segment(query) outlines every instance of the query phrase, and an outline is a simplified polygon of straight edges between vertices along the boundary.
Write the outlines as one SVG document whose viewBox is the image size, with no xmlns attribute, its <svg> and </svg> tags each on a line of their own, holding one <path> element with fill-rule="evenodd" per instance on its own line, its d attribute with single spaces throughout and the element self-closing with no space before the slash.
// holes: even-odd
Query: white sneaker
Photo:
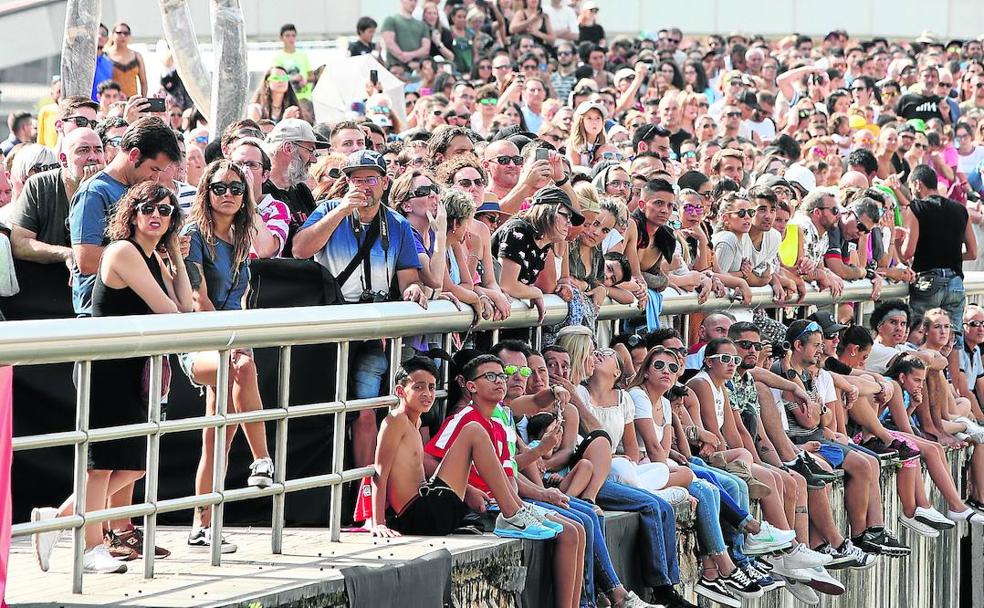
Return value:
<svg viewBox="0 0 984 608">
<path fill-rule="evenodd" d="M 772 566 L 772 571 L 769 573 L 774 576 L 780 576 L 790 581 L 807 581 L 811 579 L 811 575 L 808 571 L 791 567 L 788 564 L 786 559 L 788 556 L 784 553 L 779 555 L 771 555 L 761 556 L 760 558 Z"/>
<path fill-rule="evenodd" d="M 811 576 L 811 580 L 804 583 L 819 592 L 829 595 L 840 595 L 844 593 L 845 589 L 843 584 L 828 573 L 825 568 L 819 566 L 813 568 L 807 569 Z"/>
<path fill-rule="evenodd" d="M 812 606 L 819 605 L 820 599 L 814 590 L 804 584 L 793 581 L 788 581 L 785 589 L 798 600 L 803 603 Z"/>
<path fill-rule="evenodd" d="M 271 486 L 273 483 L 274 466 L 271 457 L 257 458 L 250 466 L 251 474 L 248 479 L 248 486 L 253 487 L 266 488 Z"/>
<path fill-rule="evenodd" d="M 93 573 L 124 573 L 128 570 L 126 564 L 120 562 L 111 556 L 107 548 L 103 545 L 99 545 L 83 553 L 83 564 L 84 572 Z"/>
<path fill-rule="evenodd" d="M 42 571 L 47 572 L 50 566 L 50 557 L 53 550 L 64 532 L 64 530 L 57 530 L 48 532 L 36 533 L 32 535 L 32 545 L 35 557 L 38 564 Z M 49 520 L 57 518 L 58 514 L 58 509 L 51 507 L 32 508 L 30 522 L 37 522 Z"/>
<path fill-rule="evenodd" d="M 933 528 L 942 531 L 951 529 L 956 526 L 954 522 L 947 518 L 933 507 L 926 508 L 920 507 L 916 507 L 913 518 Z"/>
<path fill-rule="evenodd" d="M 807 569 L 830 564 L 833 560 L 832 556 L 817 552 L 810 549 L 800 542 L 789 552 L 784 555 L 785 567 L 792 569 Z"/>
<path fill-rule="evenodd" d="M 786 548 L 795 540 L 795 532 L 790 530 L 782 530 L 777 528 L 766 522 L 761 522 L 759 533 L 747 535 L 742 551 L 745 555 L 756 555 L 770 552 Z"/>
<path fill-rule="evenodd" d="M 898 522 L 904 527 L 921 536 L 928 538 L 939 538 L 940 532 L 934 528 L 916 519 L 907 517 L 904 513 L 899 515 Z"/>
</svg>

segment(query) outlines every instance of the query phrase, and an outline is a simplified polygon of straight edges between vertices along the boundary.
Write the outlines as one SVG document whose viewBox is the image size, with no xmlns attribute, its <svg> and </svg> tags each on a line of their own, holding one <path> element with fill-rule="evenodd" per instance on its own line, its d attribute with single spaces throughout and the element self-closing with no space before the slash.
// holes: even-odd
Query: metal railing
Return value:
<svg viewBox="0 0 984 608">
<path fill-rule="evenodd" d="M 330 540 L 340 539 L 342 485 L 371 474 L 372 467 L 344 469 L 345 417 L 347 413 L 394 405 L 395 397 L 347 400 L 349 341 L 391 338 L 390 385 L 403 336 L 468 331 L 473 317 L 469 310 L 460 311 L 447 301 L 433 301 L 425 311 L 415 304 L 402 302 L 357 305 L 101 318 L 6 322 L 0 335 L 0 365 L 27 365 L 78 361 L 76 430 L 13 438 L 13 450 L 21 451 L 63 446 L 75 446 L 74 487 L 76 514 L 40 522 L 14 524 L 13 536 L 57 530 L 73 529 L 73 592 L 82 593 L 84 525 L 122 518 L 144 517 L 144 577 L 153 578 L 156 517 L 162 513 L 212 506 L 212 539 L 221 539 L 224 503 L 266 497 L 273 497 L 271 548 L 275 555 L 282 551 L 286 493 L 330 486 Z M 152 361 L 148 422 L 96 429 L 89 429 L 90 370 L 92 360 L 150 356 Z M 84 512 L 87 455 L 89 443 L 134 437 L 148 437 L 144 501 L 134 505 Z M 215 414 L 162 421 L 160 389 L 164 354 L 212 350 L 220 351 Z M 158 500 L 160 438 L 163 434 L 206 429 L 216 429 L 212 493 Z M 276 422 L 274 483 L 268 488 L 224 488 L 226 427 L 251 422 Z M 249 412 L 228 412 L 228 382 L 230 349 L 280 347 L 277 406 Z M 291 347 L 317 343 L 338 343 L 335 401 L 289 406 Z M 333 456 L 331 473 L 286 480 L 287 430 L 291 419 L 334 414 Z M 662 315 L 717 311 L 743 306 L 731 300 L 716 298 L 699 305 L 695 294 L 664 294 Z M 536 327 L 536 312 L 524 302 L 515 301 L 512 314 L 505 322 L 478 324 L 477 331 Z M 610 303 L 601 307 L 601 321 L 638 317 L 641 312 L 633 306 Z M 862 302 L 870 298 L 872 288 L 867 280 L 849 283 L 838 301 Z M 544 324 L 557 324 L 567 316 L 567 304 L 555 296 L 547 296 Z M 968 293 L 984 294 L 984 273 L 971 273 L 964 282 Z M 770 287 L 754 288 L 753 306 L 774 306 Z M 812 290 L 801 304 L 832 304 L 831 294 Z M 905 285 L 885 285 L 881 297 L 906 297 Z M 212 542 L 211 564 L 221 565 L 221 542 Z"/>
</svg>

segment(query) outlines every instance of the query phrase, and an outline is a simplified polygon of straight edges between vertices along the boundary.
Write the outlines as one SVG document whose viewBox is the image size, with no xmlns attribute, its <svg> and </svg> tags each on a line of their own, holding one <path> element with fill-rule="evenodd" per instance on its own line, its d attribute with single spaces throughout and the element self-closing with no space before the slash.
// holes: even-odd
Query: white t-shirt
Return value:
<svg viewBox="0 0 984 608">
<path fill-rule="evenodd" d="M 716 387 L 706 371 L 702 371 L 694 376 L 692 380 L 702 379 L 708 386 L 712 392 L 714 400 L 715 414 L 718 427 L 718 431 L 722 428 L 725 420 L 725 396 L 723 390 Z"/>
<path fill-rule="evenodd" d="M 762 235 L 762 241 L 757 251 L 752 244 L 752 260 L 753 270 L 763 275 L 766 269 L 770 269 L 775 270 L 778 263 L 778 253 L 783 237 L 776 229 L 771 229 Z"/>
<path fill-rule="evenodd" d="M 893 348 L 877 342 L 875 342 L 865 365 L 865 369 L 880 374 L 885 374 L 892 359 L 900 353 L 913 350 L 903 345 Z"/>
<path fill-rule="evenodd" d="M 632 423 L 635 418 L 635 406 L 632 400 L 625 391 L 619 390 L 618 395 L 619 400 L 618 404 L 607 407 L 599 407 L 594 404 L 586 387 L 579 385 L 576 389 L 577 396 L 598 420 L 603 430 L 608 433 L 612 441 L 613 451 L 621 444 L 626 424 Z"/>
<path fill-rule="evenodd" d="M 754 247 L 748 234 L 739 235 L 726 229 L 715 232 L 712 238 L 713 249 L 715 257 L 719 265 L 721 272 L 738 272 L 744 259 L 753 262 L 755 252 Z"/>
<path fill-rule="evenodd" d="M 826 232 L 821 236 L 809 216 L 802 213 L 796 213 L 789 222 L 801 228 L 803 249 L 803 253 L 805 257 L 819 265 L 822 261 L 825 254 L 829 248 L 829 239 Z"/>
<path fill-rule="evenodd" d="M 969 155 L 965 156 L 958 154 L 958 158 L 957 171 L 969 175 L 977 171 L 983 160 L 984 162 L 984 146 L 979 145 L 974 147 L 973 151 Z"/>
<path fill-rule="evenodd" d="M 828 370 L 820 369 L 816 381 L 816 386 L 818 393 L 824 404 L 836 401 L 837 397 L 833 377 Z"/>
<path fill-rule="evenodd" d="M 759 122 L 755 122 L 749 119 L 742 122 L 751 132 L 753 132 L 758 135 L 763 142 L 771 142 L 776 136 L 776 126 L 774 121 L 770 117 L 765 117 L 763 121 Z"/>
<path fill-rule="evenodd" d="M 623 235 L 617 230 L 613 229 L 607 234 L 602 243 L 602 251 L 606 253 L 610 252 L 614 247 L 625 240 Z"/>
<path fill-rule="evenodd" d="M 650 399 L 645 390 L 641 387 L 634 387 L 627 391 L 633 402 L 635 409 L 634 419 L 652 419 L 654 423 L 658 440 L 662 441 L 665 428 L 672 424 L 672 418 L 671 405 L 668 399 L 664 397 L 660 397 L 663 413 L 662 420 L 656 420 L 653 416 L 653 407 Z"/>
<path fill-rule="evenodd" d="M 549 21 L 554 33 L 558 34 L 565 31 L 577 35 L 579 32 L 578 17 L 574 10 L 565 1 L 560 8 L 554 8 L 549 0 L 541 2 L 543 13 L 548 16 Z M 562 39 L 558 36 L 557 41 Z"/>
</svg>

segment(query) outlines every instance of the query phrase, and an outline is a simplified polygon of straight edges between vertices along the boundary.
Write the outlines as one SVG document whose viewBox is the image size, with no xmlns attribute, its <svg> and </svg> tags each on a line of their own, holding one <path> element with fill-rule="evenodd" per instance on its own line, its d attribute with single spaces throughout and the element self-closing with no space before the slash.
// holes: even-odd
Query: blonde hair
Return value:
<svg viewBox="0 0 984 608">
<path fill-rule="evenodd" d="M 576 110 L 571 127 L 571 132 L 567 144 L 567 149 L 576 154 L 581 154 L 586 153 L 589 145 L 599 146 L 607 143 L 607 138 L 603 123 L 601 130 L 593 141 L 587 141 L 583 126 L 584 117 L 592 110 L 600 112 L 604 122 L 604 112 L 594 107 L 592 107 L 579 114 Z"/>
<path fill-rule="evenodd" d="M 585 368 L 585 360 L 592 355 L 594 348 L 594 342 L 591 330 L 583 326 L 570 326 L 562 329 L 557 336 L 557 344 L 565 349 L 571 357 L 570 380 L 575 385 L 579 384 L 586 379 Z"/>
</svg>

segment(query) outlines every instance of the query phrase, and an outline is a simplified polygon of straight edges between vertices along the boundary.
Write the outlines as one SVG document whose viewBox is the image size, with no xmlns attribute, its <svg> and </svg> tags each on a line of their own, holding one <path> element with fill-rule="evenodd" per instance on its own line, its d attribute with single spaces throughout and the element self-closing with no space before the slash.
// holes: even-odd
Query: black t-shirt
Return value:
<svg viewBox="0 0 984 608">
<path fill-rule="evenodd" d="M 965 231 L 968 219 L 968 213 L 965 207 L 947 198 L 935 194 L 926 198 L 912 201 L 910 208 L 918 221 L 919 231 L 912 267 L 916 273 L 939 268 L 950 269 L 962 278 L 963 247 Z"/>
<path fill-rule="evenodd" d="M 62 178 L 62 169 L 56 169 L 34 175 L 27 180 L 17 200 L 12 203 L 11 223 L 34 233 L 38 241 L 49 245 L 60 246 L 71 246 L 67 222 L 70 205 Z"/>
<path fill-rule="evenodd" d="M 906 120 L 915 119 L 921 119 L 925 121 L 935 118 L 942 119 L 942 115 L 939 109 L 941 98 L 935 95 L 925 95 L 913 93 L 909 93 L 900 97 L 895 106 L 896 115 Z"/>
<path fill-rule="evenodd" d="M 693 135 L 684 129 L 680 129 L 670 135 L 670 145 L 672 150 L 677 157 L 679 157 L 680 151 L 680 145 L 685 141 L 693 138 Z"/>
<path fill-rule="evenodd" d="M 350 56 L 358 56 L 367 54 L 371 54 L 375 52 L 375 45 L 372 41 L 367 45 L 361 39 L 357 39 L 349 44 L 348 51 Z"/>
<path fill-rule="evenodd" d="M 605 30 L 600 24 L 586 26 L 581 24 L 579 27 L 579 35 L 578 44 L 585 42 L 590 42 L 597 44 L 605 38 Z"/>
<path fill-rule="evenodd" d="M 545 266 L 548 253 L 550 249 L 550 244 L 541 249 L 536 243 L 536 233 L 532 225 L 523 218 L 513 218 L 498 228 L 492 236 L 491 247 L 497 258 L 510 260 L 517 263 L 520 268 L 518 280 L 523 283 L 529 285 L 533 284 Z"/>
<path fill-rule="evenodd" d="M 911 169 L 907 161 L 902 156 L 900 151 L 892 155 L 891 162 L 893 167 L 893 171 L 898 174 L 901 173 L 901 178 L 902 183 L 906 183 Z"/>
<path fill-rule="evenodd" d="M 290 213 L 289 232 L 284 248 L 283 257 L 292 257 L 292 239 L 300 227 L 306 220 L 309 214 L 313 212 L 316 207 L 312 192 L 305 183 L 301 183 L 288 189 L 280 189 L 268 180 L 263 186 L 263 194 L 271 194 L 275 199 L 284 203 L 288 208 Z"/>
</svg>

